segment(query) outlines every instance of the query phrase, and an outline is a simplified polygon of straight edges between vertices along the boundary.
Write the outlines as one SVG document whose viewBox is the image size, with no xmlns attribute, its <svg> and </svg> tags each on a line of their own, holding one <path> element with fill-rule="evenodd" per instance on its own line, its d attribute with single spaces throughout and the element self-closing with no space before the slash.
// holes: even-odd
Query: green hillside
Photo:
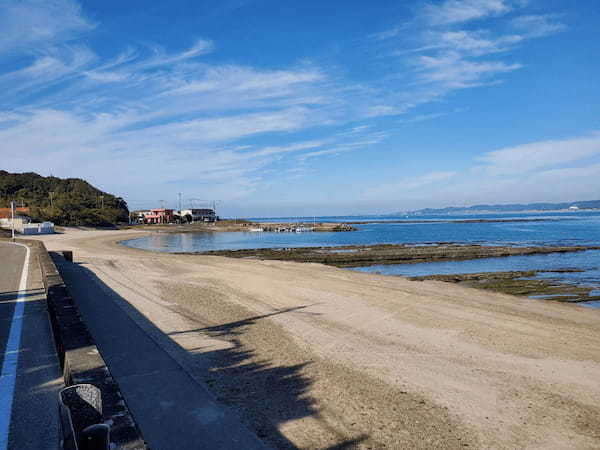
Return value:
<svg viewBox="0 0 600 450">
<path fill-rule="evenodd" d="M 127 204 L 123 199 L 99 190 L 84 180 L 75 178 L 62 179 L 55 177 L 44 177 L 34 173 L 10 173 L 0 169 L 0 207 L 9 207 L 11 200 L 17 201 L 18 207 L 22 205 L 30 208 L 30 216 L 37 221 L 51 221 L 58 225 L 107 226 L 128 221 L 128 211 Z"/>
</svg>

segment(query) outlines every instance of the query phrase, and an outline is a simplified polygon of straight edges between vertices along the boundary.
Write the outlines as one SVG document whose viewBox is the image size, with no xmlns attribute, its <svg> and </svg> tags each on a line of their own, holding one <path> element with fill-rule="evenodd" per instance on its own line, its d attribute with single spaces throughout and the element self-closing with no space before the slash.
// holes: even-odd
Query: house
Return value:
<svg viewBox="0 0 600 450">
<path fill-rule="evenodd" d="M 12 213 L 11 208 L 0 208 L 0 219 L 11 219 L 12 215 Z M 29 212 L 29 208 L 27 207 L 19 207 L 15 208 L 15 217 L 20 216 L 26 216 Z"/>
<path fill-rule="evenodd" d="M 138 211 L 133 211 L 131 212 L 132 222 L 137 224 L 141 224 L 145 223 L 145 216 L 151 214 L 151 210 L 136 210 Z"/>
<path fill-rule="evenodd" d="M 144 223 L 151 224 L 156 224 L 173 223 L 175 219 L 174 218 L 174 209 L 159 208 L 157 209 L 152 209 L 149 211 L 142 211 Z"/>
<path fill-rule="evenodd" d="M 180 216 L 182 221 L 193 222 L 201 221 L 204 222 L 214 222 L 218 219 L 214 210 L 215 209 L 185 209 L 180 211 Z"/>
</svg>

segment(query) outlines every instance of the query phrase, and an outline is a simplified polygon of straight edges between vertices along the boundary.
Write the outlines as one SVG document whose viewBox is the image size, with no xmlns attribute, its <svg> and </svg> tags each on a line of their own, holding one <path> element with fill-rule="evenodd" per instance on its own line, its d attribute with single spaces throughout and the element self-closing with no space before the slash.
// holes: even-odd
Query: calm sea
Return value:
<svg viewBox="0 0 600 450">
<path fill-rule="evenodd" d="M 452 216 L 368 217 L 349 216 L 339 217 L 286 217 L 251 220 L 266 222 L 352 222 L 377 220 L 381 223 L 370 223 L 356 224 L 357 232 L 305 233 L 236 232 L 232 233 L 155 233 L 146 237 L 126 241 L 122 243 L 131 247 L 164 252 L 199 252 L 211 250 L 265 248 L 389 244 L 422 244 L 445 242 L 493 245 L 600 245 L 600 212 L 589 212 Z M 373 266 L 354 270 L 377 272 L 382 274 L 412 276 L 423 275 L 520 270 L 578 268 L 585 272 L 559 274 L 563 281 L 578 283 L 600 287 L 600 251 L 587 251 L 576 253 L 489 258 L 466 261 L 423 263 L 419 264 Z M 518 222 L 491 222 L 461 223 L 456 221 L 466 219 L 526 219 Z"/>
</svg>

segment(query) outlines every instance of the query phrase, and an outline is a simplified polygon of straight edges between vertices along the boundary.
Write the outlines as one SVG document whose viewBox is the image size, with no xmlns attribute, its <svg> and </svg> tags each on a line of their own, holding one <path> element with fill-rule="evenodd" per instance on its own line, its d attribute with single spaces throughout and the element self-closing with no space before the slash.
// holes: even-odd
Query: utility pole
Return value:
<svg viewBox="0 0 600 450">
<path fill-rule="evenodd" d="M 53 196 L 54 192 L 52 191 L 49 192 L 50 198 L 50 202 L 52 208 L 53 206 Z"/>
<path fill-rule="evenodd" d="M 178 204 L 179 212 L 181 215 L 182 205 L 182 194 L 180 191 L 178 194 Z"/>
<path fill-rule="evenodd" d="M 215 223 L 216 225 L 218 214 L 217 216 L 216 205 L 221 203 L 221 200 L 213 200 L 213 209 L 215 216 Z"/>
<path fill-rule="evenodd" d="M 159 200 L 159 201 L 161 205 L 161 209 L 164 209 L 165 200 Z"/>
<path fill-rule="evenodd" d="M 102 195 L 100 196 L 101 202 L 101 209 L 105 208 L 104 207 L 104 195 Z"/>
<path fill-rule="evenodd" d="M 12 240 L 14 243 L 15 239 L 15 202 L 13 201 L 11 201 L 11 213 L 12 233 Z"/>
</svg>

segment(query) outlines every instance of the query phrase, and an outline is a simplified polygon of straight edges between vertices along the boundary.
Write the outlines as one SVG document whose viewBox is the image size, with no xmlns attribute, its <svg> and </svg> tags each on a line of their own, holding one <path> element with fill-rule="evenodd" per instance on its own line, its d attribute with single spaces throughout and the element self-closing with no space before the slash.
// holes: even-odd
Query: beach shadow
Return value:
<svg viewBox="0 0 600 450">
<path fill-rule="evenodd" d="M 279 365 L 267 357 L 258 358 L 256 352 L 243 345 L 243 335 L 260 321 L 278 315 L 302 311 L 310 305 L 304 305 L 278 310 L 271 313 L 249 317 L 245 319 L 209 326 L 201 326 L 188 330 L 165 334 L 126 300 L 109 287 L 83 264 L 68 263 L 60 256 L 52 255 L 60 272 L 62 265 L 69 265 L 69 271 L 93 281 L 105 295 L 105 301 L 112 300 L 120 306 L 119 311 L 132 319 L 154 339 L 162 342 L 161 348 L 170 348 L 185 354 L 195 373 L 194 380 L 200 378 L 208 390 L 215 396 L 216 400 L 241 416 L 242 422 L 266 444 L 278 449 L 294 449 L 299 448 L 281 433 L 280 427 L 288 422 L 311 417 L 319 420 L 319 407 L 308 391 L 315 381 L 306 375 L 305 368 L 310 365 L 310 361 L 289 365 Z M 201 334 L 228 342 L 228 348 L 216 350 L 212 347 L 201 347 L 185 350 L 172 338 L 195 333 Z M 326 448 L 331 450 L 355 448 L 369 437 L 365 435 L 360 435 Z M 182 313 L 186 318 L 193 321 L 195 317 L 190 313 Z M 103 355 L 107 361 L 110 370 L 110 355 Z M 63 275 L 68 286 L 67 276 Z M 73 294 L 76 304 L 78 298 Z"/>
<path fill-rule="evenodd" d="M 250 317 L 249 318 L 214 326 L 206 327 L 183 331 L 168 333 L 169 336 L 171 336 L 192 333 L 204 333 L 209 334 L 213 337 L 220 337 L 243 334 L 243 328 L 250 325 L 254 325 L 259 320 L 290 312 L 295 312 L 306 308 L 309 306 L 298 306 L 289 308 L 281 309 L 271 313 Z"/>
</svg>

